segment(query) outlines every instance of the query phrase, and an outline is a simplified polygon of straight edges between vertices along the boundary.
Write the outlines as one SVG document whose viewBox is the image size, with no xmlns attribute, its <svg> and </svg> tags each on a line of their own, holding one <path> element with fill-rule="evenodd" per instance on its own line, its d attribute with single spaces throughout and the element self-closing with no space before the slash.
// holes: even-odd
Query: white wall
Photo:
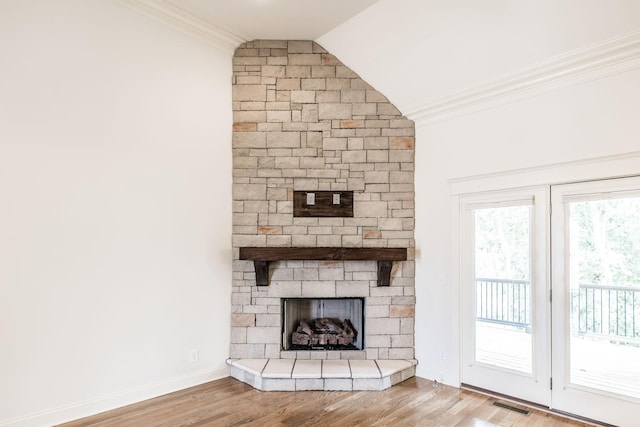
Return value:
<svg viewBox="0 0 640 427">
<path fill-rule="evenodd" d="M 640 70 L 636 69 L 446 121 L 429 124 L 417 123 L 416 156 L 416 356 L 419 361 L 417 375 L 459 385 L 459 289 L 454 285 L 452 227 L 456 220 L 451 215 L 450 179 L 639 151 Z M 609 1 L 547 0 L 534 2 L 492 0 L 479 7 L 476 1 L 428 2 L 417 0 L 381 0 L 373 6 L 319 39 L 319 43 L 388 97 L 403 112 L 454 92 L 569 51 L 640 28 L 640 2 L 622 0 Z"/>
<path fill-rule="evenodd" d="M 231 56 L 109 0 L 30 0 L 20 1 L 0 0 L 0 249 L 0 425 L 45 425 L 84 415 L 227 375 L 231 273 Z M 188 362 L 191 349 L 199 349 L 199 361 Z"/>
<path fill-rule="evenodd" d="M 332 31 L 320 37 L 317 41 L 390 99 L 404 114 L 429 101 L 435 101 L 462 89 L 575 49 L 640 28 L 640 3 L 636 0 L 450 0 L 443 1 L 422 0 L 381 0 Z"/>
<path fill-rule="evenodd" d="M 451 227 L 456 224 L 451 212 L 449 180 L 456 178 L 621 154 L 639 151 L 640 121 L 636 120 L 640 107 L 640 69 L 593 81 L 516 103 L 417 129 L 416 170 L 416 243 L 420 257 L 417 263 L 416 353 L 420 363 L 419 374 L 428 378 L 434 378 L 453 384 L 459 384 L 459 290 L 452 285 L 452 248 Z M 511 184 L 507 176 L 503 183 L 508 188 Z M 441 360 L 441 351 L 445 356 L 445 360 Z"/>
</svg>

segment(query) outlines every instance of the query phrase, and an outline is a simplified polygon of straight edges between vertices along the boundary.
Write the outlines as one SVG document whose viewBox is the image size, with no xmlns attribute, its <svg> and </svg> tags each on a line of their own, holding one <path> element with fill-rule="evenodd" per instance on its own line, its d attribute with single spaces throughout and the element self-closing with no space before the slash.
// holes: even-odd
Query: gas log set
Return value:
<svg viewBox="0 0 640 427">
<path fill-rule="evenodd" d="M 291 342 L 293 349 L 300 350 L 308 349 L 315 350 L 332 350 L 357 349 L 353 344 L 356 337 L 357 332 L 350 321 L 346 319 L 342 323 L 338 319 L 322 318 L 318 318 L 308 322 L 305 320 L 300 321 L 296 330 L 292 333 Z"/>
</svg>

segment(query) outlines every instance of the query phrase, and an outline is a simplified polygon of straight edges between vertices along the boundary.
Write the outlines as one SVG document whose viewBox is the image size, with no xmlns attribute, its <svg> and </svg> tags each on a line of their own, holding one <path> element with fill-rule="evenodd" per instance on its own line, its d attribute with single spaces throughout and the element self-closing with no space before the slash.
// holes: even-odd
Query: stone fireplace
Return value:
<svg viewBox="0 0 640 427">
<path fill-rule="evenodd" d="M 282 298 L 282 332 L 281 339 L 283 351 L 338 351 L 363 350 L 364 322 L 364 298 Z"/>
<path fill-rule="evenodd" d="M 406 118 L 382 95 L 314 41 L 257 40 L 240 45 L 234 56 L 233 95 L 234 124 L 233 141 L 233 244 L 234 252 L 230 360 L 258 360 L 247 364 L 245 372 L 261 375 L 257 366 L 291 366 L 292 371 L 304 361 L 323 361 L 322 372 L 330 372 L 329 361 L 342 361 L 351 365 L 350 372 L 357 372 L 358 363 L 376 367 L 378 373 L 389 372 L 392 361 L 410 361 L 414 367 L 414 317 L 415 295 L 413 251 L 414 241 L 414 123 Z M 355 348 L 338 347 L 302 348 L 289 345 L 283 333 L 289 317 L 283 309 L 288 301 L 306 299 L 311 305 L 346 299 L 360 300 L 360 323 Z M 243 249 L 288 250 L 295 254 L 309 248 L 329 250 L 328 255 L 321 257 L 280 257 L 260 259 L 243 256 Z M 381 259 L 346 255 L 344 249 L 405 250 L 402 258 Z M 341 318 L 342 314 L 333 312 L 316 318 Z M 312 206 L 315 200 L 309 194 L 328 206 Z"/>
</svg>

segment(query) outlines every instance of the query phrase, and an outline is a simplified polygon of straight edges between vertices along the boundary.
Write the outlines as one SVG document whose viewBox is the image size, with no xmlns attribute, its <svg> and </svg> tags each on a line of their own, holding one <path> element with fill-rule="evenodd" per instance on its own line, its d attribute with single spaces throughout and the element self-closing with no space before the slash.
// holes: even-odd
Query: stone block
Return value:
<svg viewBox="0 0 640 427">
<path fill-rule="evenodd" d="M 256 327 L 280 327 L 280 314 L 256 314 Z"/>
<path fill-rule="evenodd" d="M 233 196 L 235 200 L 265 200 L 266 196 L 266 184 L 233 184 Z"/>
<path fill-rule="evenodd" d="M 400 128 L 392 129 L 387 127 L 387 128 L 381 130 L 383 136 L 398 137 L 411 137 L 415 136 L 415 132 L 413 128 Z"/>
<path fill-rule="evenodd" d="M 372 318 L 388 318 L 389 316 L 389 306 L 387 305 L 369 305 L 367 308 L 367 317 Z"/>
<path fill-rule="evenodd" d="M 336 287 L 334 281 L 323 281 L 319 280 L 317 281 L 306 281 L 302 282 L 302 294 L 306 297 L 336 297 Z"/>
<path fill-rule="evenodd" d="M 280 344 L 280 327 L 253 327 L 251 328 L 247 328 L 247 344 L 268 344 L 270 343 L 275 344 Z"/>
<path fill-rule="evenodd" d="M 265 105 L 265 109 L 268 111 L 290 111 L 290 103 L 288 102 L 266 102 Z M 273 127 L 277 125 L 269 124 L 268 126 L 269 126 Z M 269 114 L 267 114 L 267 118 L 269 118 Z"/>
<path fill-rule="evenodd" d="M 300 132 L 268 132 L 266 138 L 266 146 L 270 148 L 293 148 L 300 147 L 301 143 Z"/>
<path fill-rule="evenodd" d="M 402 318 L 400 321 L 400 333 L 403 334 L 414 334 L 415 330 L 415 319 L 413 318 Z"/>
<path fill-rule="evenodd" d="M 315 96 L 315 91 L 303 90 L 297 91 L 291 91 L 291 102 L 298 103 L 316 103 Z"/>
<path fill-rule="evenodd" d="M 378 183 L 384 184 L 389 183 L 390 176 L 388 171 L 365 171 L 364 180 L 365 184 Z"/>
<path fill-rule="evenodd" d="M 316 101 L 319 103 L 339 103 L 340 101 L 340 92 L 338 91 L 322 91 L 316 93 Z"/>
<path fill-rule="evenodd" d="M 231 329 L 230 340 L 231 338 L 231 343 L 236 343 L 245 344 L 246 342 L 246 334 L 247 328 L 245 327 L 233 327 L 232 325 Z"/>
<path fill-rule="evenodd" d="M 391 318 L 367 318 L 366 325 L 366 331 L 367 335 L 385 335 L 398 334 L 400 324 L 399 319 Z"/>
<path fill-rule="evenodd" d="M 335 73 L 336 71 L 334 66 L 312 66 L 311 69 L 311 77 L 314 78 L 333 78 L 335 77 Z"/>
<path fill-rule="evenodd" d="M 237 247 L 248 246 L 266 246 L 266 235 L 234 235 L 232 238 L 232 242 L 233 246 Z"/>
<path fill-rule="evenodd" d="M 413 163 L 415 160 L 415 152 L 412 150 L 389 150 L 389 162 L 406 163 Z"/>
<path fill-rule="evenodd" d="M 336 281 L 336 297 L 369 297 L 369 290 L 370 286 L 368 281 Z"/>
<path fill-rule="evenodd" d="M 342 152 L 342 163 L 363 163 L 367 162 L 367 152 L 364 150 L 355 150 L 351 151 L 347 150 Z"/>
<path fill-rule="evenodd" d="M 287 110 L 283 111 L 267 111 L 267 122 L 289 122 L 292 120 L 291 115 L 291 111 Z M 268 138 L 269 134 L 267 134 Z"/>
<path fill-rule="evenodd" d="M 232 97 L 233 101 L 266 101 L 266 96 L 267 89 L 266 85 L 233 85 Z"/>
<path fill-rule="evenodd" d="M 265 347 L 265 357 L 268 358 L 278 358 L 280 354 L 280 344 L 278 343 L 273 343 L 271 344 L 266 344 Z"/>
<path fill-rule="evenodd" d="M 234 132 L 232 137 L 232 141 L 234 149 L 241 148 L 264 148 L 266 145 L 266 132 Z"/>
<path fill-rule="evenodd" d="M 366 161 L 373 163 L 385 163 L 389 162 L 389 150 L 366 150 Z"/>
<path fill-rule="evenodd" d="M 377 103 L 354 103 L 353 105 L 352 112 L 354 116 L 373 116 L 377 115 Z"/>
<path fill-rule="evenodd" d="M 384 383 L 381 378 L 354 378 L 352 388 L 355 392 L 356 390 L 360 391 L 376 391 L 383 390 Z"/>
<path fill-rule="evenodd" d="M 257 131 L 257 123 L 238 122 L 234 122 L 233 125 L 233 131 L 236 132 L 244 132 Z"/>
<path fill-rule="evenodd" d="M 378 114 L 380 115 L 397 116 L 402 116 L 401 112 L 393 105 L 390 103 L 385 103 L 383 102 L 378 104 Z"/>
<path fill-rule="evenodd" d="M 311 78 L 311 66 L 305 65 L 286 65 L 285 76 L 289 78 Z"/>
<path fill-rule="evenodd" d="M 415 317 L 415 305 L 390 305 L 390 317 Z"/>
<path fill-rule="evenodd" d="M 380 218 L 387 217 L 388 211 L 387 206 L 387 202 L 381 201 L 359 201 L 354 204 L 354 215 L 359 218 Z"/>
<path fill-rule="evenodd" d="M 415 147 L 415 137 L 396 137 L 389 137 L 389 148 L 395 150 L 413 150 Z"/>
<path fill-rule="evenodd" d="M 262 378 L 262 385 L 261 390 L 266 391 L 296 391 L 296 379 L 266 378 Z"/>
<path fill-rule="evenodd" d="M 322 60 L 322 64 L 328 66 L 332 66 L 343 65 L 335 56 L 331 54 L 326 53 L 321 55 Z"/>
<path fill-rule="evenodd" d="M 251 42 L 253 43 L 254 48 L 262 49 L 266 48 L 273 49 L 286 49 L 288 44 L 287 40 L 255 40 Z"/>
<path fill-rule="evenodd" d="M 349 88 L 341 91 L 341 102 L 348 103 L 361 103 L 365 102 L 365 90 L 353 90 Z"/>
<path fill-rule="evenodd" d="M 347 149 L 348 139 L 346 138 L 323 138 L 322 143 L 322 149 L 325 150 L 339 150 L 339 151 Z"/>
<path fill-rule="evenodd" d="M 315 104 L 306 104 L 302 106 L 301 121 L 306 123 L 309 122 L 318 122 L 319 118 L 318 111 L 318 106 Z M 313 146 L 317 147 L 319 145 L 310 145 L 307 141 L 307 146 Z M 318 133 L 317 131 L 313 133 Z"/>
<path fill-rule="evenodd" d="M 257 218 L 258 218 L 256 213 L 237 213 L 233 215 L 233 225 L 257 225 Z"/>
<path fill-rule="evenodd" d="M 368 150 L 378 149 L 381 150 L 385 150 L 389 149 L 389 137 L 368 136 L 370 137 L 364 137 L 364 148 Z"/>
<path fill-rule="evenodd" d="M 276 91 L 293 90 L 300 90 L 301 86 L 301 78 L 278 78 L 276 82 Z"/>
<path fill-rule="evenodd" d="M 291 236 L 285 235 L 267 235 L 267 247 L 290 247 L 291 245 Z"/>
<path fill-rule="evenodd" d="M 343 65 L 338 65 L 340 66 L 336 66 L 336 77 L 339 77 L 348 79 L 352 79 L 359 78 L 357 74 L 347 67 Z"/>
<path fill-rule="evenodd" d="M 352 391 L 353 387 L 353 379 L 345 379 L 339 378 L 331 379 L 333 378 L 324 379 L 324 391 Z"/>
<path fill-rule="evenodd" d="M 236 344 L 232 343 L 230 346 L 230 358 L 264 358 L 265 346 L 264 344 Z"/>
<path fill-rule="evenodd" d="M 308 379 L 295 379 L 295 384 L 296 388 L 295 391 L 317 391 L 324 390 L 324 380 L 321 378 L 310 378 Z"/>
<path fill-rule="evenodd" d="M 344 280 L 344 268 L 320 268 L 319 271 L 319 280 L 322 281 L 340 280 Z"/>
<path fill-rule="evenodd" d="M 294 279 L 302 281 L 315 281 L 319 280 L 319 270 L 316 268 L 299 268 L 294 270 Z"/>
<path fill-rule="evenodd" d="M 276 297 L 280 298 L 285 297 L 302 297 L 302 288 L 301 281 L 294 280 L 292 281 L 274 281 L 272 280 L 268 288 L 268 297 Z"/>
<path fill-rule="evenodd" d="M 288 65 L 321 65 L 322 61 L 322 56 L 317 54 L 301 53 L 293 53 L 295 54 L 290 53 L 288 56 Z"/>
<path fill-rule="evenodd" d="M 352 108 L 351 104 L 327 103 L 320 103 L 319 106 L 319 119 L 322 120 L 329 119 L 327 120 L 336 119 L 347 119 L 351 118 L 352 114 Z"/>
<path fill-rule="evenodd" d="M 234 67 L 239 66 L 244 66 L 246 71 L 250 71 L 255 69 L 259 70 L 261 65 L 266 64 L 266 57 L 238 56 L 234 56 L 233 63 Z"/>
<path fill-rule="evenodd" d="M 390 335 L 370 335 L 368 333 L 365 339 L 367 347 L 386 347 L 384 348 L 390 347 L 391 341 Z"/>
<path fill-rule="evenodd" d="M 367 90 L 366 93 L 366 102 L 387 103 L 389 102 L 387 98 L 379 92 L 374 90 Z"/>
<path fill-rule="evenodd" d="M 304 90 L 322 91 L 326 89 L 326 80 L 323 78 L 311 78 L 309 79 L 305 79 L 301 80 L 301 89 Z"/>
<path fill-rule="evenodd" d="M 389 181 L 390 183 L 407 184 L 413 184 L 414 180 L 414 172 L 390 171 Z"/>
<path fill-rule="evenodd" d="M 284 65 L 264 65 L 261 69 L 261 75 L 264 77 L 272 77 L 281 78 L 285 76 L 285 72 L 286 68 Z"/>
<path fill-rule="evenodd" d="M 294 53 L 313 53 L 313 42 L 304 40 L 305 41 L 294 40 L 290 40 L 286 42 L 287 44 L 287 49 L 289 54 Z"/>
<path fill-rule="evenodd" d="M 415 357 L 414 347 L 408 348 L 389 348 L 389 359 L 400 359 L 409 360 Z M 409 377 L 405 377 L 402 381 L 407 378 Z"/>
<path fill-rule="evenodd" d="M 334 90 L 341 91 L 350 90 L 351 86 L 350 79 L 344 78 L 332 78 L 328 77 L 326 82 L 327 90 Z"/>
<path fill-rule="evenodd" d="M 295 235 L 293 236 L 292 237 L 292 245 L 295 246 L 317 246 L 317 236 L 311 235 Z"/>
<path fill-rule="evenodd" d="M 403 335 L 395 335 L 391 336 L 391 347 L 400 348 L 414 348 L 414 338 L 413 334 L 405 334 Z"/>
<path fill-rule="evenodd" d="M 360 235 L 342 235 L 341 238 L 341 246 L 346 247 L 361 247 L 362 245 L 362 236 Z"/>
<path fill-rule="evenodd" d="M 231 323 L 232 327 L 240 327 L 255 326 L 255 322 L 256 316 L 255 314 L 239 313 L 233 313 L 231 319 Z"/>
<path fill-rule="evenodd" d="M 291 281 L 294 280 L 294 275 L 292 269 L 285 266 L 283 266 L 281 262 L 276 262 L 278 263 L 273 262 L 270 269 L 271 275 L 271 280 L 275 282 Z"/>
</svg>

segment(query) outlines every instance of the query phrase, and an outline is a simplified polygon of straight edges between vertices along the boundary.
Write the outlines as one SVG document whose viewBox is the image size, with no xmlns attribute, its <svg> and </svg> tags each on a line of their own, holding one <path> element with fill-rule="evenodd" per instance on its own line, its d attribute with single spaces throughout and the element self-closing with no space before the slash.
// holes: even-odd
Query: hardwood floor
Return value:
<svg viewBox="0 0 640 427">
<path fill-rule="evenodd" d="M 247 385 L 229 377 L 136 404 L 65 424 L 64 427 L 97 426 L 152 426 L 156 427 L 197 426 L 278 426 L 286 427 L 311 426 L 432 426 L 455 427 L 528 426 L 586 426 L 591 425 L 563 418 L 540 411 L 533 411 L 528 415 L 492 405 L 497 399 L 474 392 L 441 385 L 434 387 L 431 381 L 419 378 L 413 378 L 384 391 L 330 392 L 317 391 L 301 392 L 260 392 Z"/>
</svg>

